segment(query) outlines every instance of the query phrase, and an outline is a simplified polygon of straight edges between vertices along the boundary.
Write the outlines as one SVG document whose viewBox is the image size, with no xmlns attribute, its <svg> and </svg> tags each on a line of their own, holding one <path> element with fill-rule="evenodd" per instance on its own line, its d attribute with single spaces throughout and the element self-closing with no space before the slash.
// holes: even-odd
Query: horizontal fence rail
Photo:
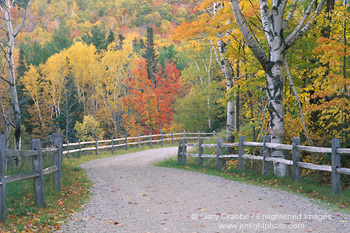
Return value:
<svg viewBox="0 0 350 233">
<path fill-rule="evenodd" d="M 55 134 L 53 138 L 53 147 L 49 148 L 42 148 L 41 143 L 39 139 L 32 139 L 31 146 L 31 150 L 8 150 L 7 148 L 5 135 L 0 135 L 0 222 L 4 223 L 6 220 L 6 184 L 27 179 L 34 179 L 34 187 L 36 203 L 37 208 L 42 208 L 45 206 L 44 183 L 44 175 L 53 174 L 53 185 L 56 190 L 61 191 L 62 167 L 62 149 L 63 139 L 62 135 Z M 30 172 L 5 176 L 5 172 L 7 159 L 13 157 L 31 157 L 33 164 L 33 172 Z M 43 169 L 43 156 L 48 154 L 53 154 L 53 166 L 49 167 Z"/>
<path fill-rule="evenodd" d="M 74 153 L 78 153 L 79 158 L 81 156 L 81 152 L 88 151 L 94 151 L 97 156 L 99 150 L 111 149 L 112 154 L 118 148 L 124 147 L 127 151 L 129 145 L 137 145 L 138 148 L 140 148 L 142 144 L 148 144 L 151 149 L 154 143 L 159 143 L 162 147 L 164 142 L 169 141 L 173 145 L 175 141 L 181 140 L 185 138 L 189 140 L 191 139 L 195 140 L 202 139 L 207 139 L 211 138 L 216 135 L 215 131 L 208 133 L 201 132 L 195 133 L 188 133 L 185 131 L 181 133 L 173 133 L 173 132 L 166 134 L 162 133 L 158 134 L 140 135 L 138 134 L 134 137 L 130 137 L 126 136 L 121 138 L 112 138 L 109 140 L 97 140 L 97 137 L 94 141 L 69 143 L 63 144 L 63 154 L 69 158 L 70 154 Z M 83 147 L 87 145 L 87 147 Z"/>
<path fill-rule="evenodd" d="M 211 133 L 187 133 L 185 131 L 182 133 L 172 133 L 167 134 L 159 133 L 161 134 L 138 135 L 134 137 L 111 138 L 110 140 L 98 140 L 83 142 L 80 141 L 72 143 L 68 142 L 63 145 L 63 136 L 58 134 L 54 134 L 53 139 L 53 147 L 47 148 L 42 148 L 41 143 L 39 139 L 32 139 L 31 150 L 11 150 L 7 149 L 6 140 L 6 135 L 0 135 L 0 222 L 6 222 L 6 184 L 27 179 L 33 179 L 36 203 L 38 208 L 42 208 L 45 206 L 44 183 L 44 176 L 46 175 L 53 174 L 53 185 L 56 190 L 61 190 L 62 168 L 62 155 L 65 154 L 69 159 L 69 155 L 73 153 L 79 153 L 79 157 L 82 151 L 94 151 L 97 156 L 99 150 L 111 149 L 112 153 L 118 148 L 123 147 L 127 150 L 129 145 L 135 145 L 140 148 L 141 144 L 148 144 L 151 149 L 153 143 L 160 143 L 162 147 L 165 141 L 171 141 L 172 146 L 175 140 L 180 140 L 184 138 L 189 139 L 207 139 L 216 135 L 215 130 Z M 32 158 L 33 166 L 33 171 L 24 173 L 5 176 L 6 164 L 8 158 L 24 158 L 23 157 Z M 43 156 L 48 154 L 53 154 L 53 164 L 51 167 L 43 168 Z M 52 142 L 52 138 L 48 141 Z"/>
<path fill-rule="evenodd" d="M 178 163 L 186 164 L 186 157 L 193 157 L 198 158 L 198 164 L 202 165 L 204 158 L 216 158 L 216 167 L 219 171 L 222 167 L 222 159 L 227 158 L 233 158 L 238 160 L 238 164 L 237 167 L 239 171 L 243 171 L 244 165 L 244 159 L 262 160 L 262 175 L 267 175 L 269 170 L 269 162 L 280 163 L 288 165 L 293 167 L 293 180 L 298 183 L 300 179 L 300 168 L 331 172 L 331 191 L 336 194 L 340 194 L 340 175 L 350 175 L 350 169 L 340 167 L 341 154 L 350 154 L 350 149 L 346 148 L 340 148 L 340 143 L 339 139 L 332 139 L 332 148 L 304 146 L 300 145 L 300 138 L 294 137 L 292 145 L 274 143 L 270 143 L 270 135 L 265 135 L 263 143 L 244 141 L 245 137 L 240 135 L 238 143 L 223 143 L 223 139 L 219 138 L 217 140 L 217 144 L 203 144 L 203 140 L 199 138 L 198 143 L 187 143 L 186 138 L 180 141 L 178 149 Z M 300 152 L 303 151 L 317 153 L 327 153 L 331 154 L 331 165 L 321 165 L 303 162 L 300 161 Z M 292 151 L 292 160 L 270 156 L 270 150 L 283 150 Z M 245 146 L 260 147 L 263 149 L 263 155 L 260 156 L 245 154 Z M 237 147 L 239 153 L 237 154 L 222 155 L 222 148 L 227 148 L 230 147 Z M 203 148 L 216 148 L 216 155 L 203 154 Z M 187 147 L 198 147 L 199 154 L 187 153 Z"/>
</svg>

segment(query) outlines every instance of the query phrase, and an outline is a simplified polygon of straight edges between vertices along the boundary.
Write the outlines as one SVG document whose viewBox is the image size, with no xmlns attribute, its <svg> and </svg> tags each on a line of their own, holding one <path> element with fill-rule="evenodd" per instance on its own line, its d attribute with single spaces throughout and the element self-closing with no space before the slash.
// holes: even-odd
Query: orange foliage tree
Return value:
<svg viewBox="0 0 350 233">
<path fill-rule="evenodd" d="M 152 132 L 157 133 L 162 130 L 165 131 L 170 127 L 174 111 L 173 104 L 174 106 L 174 101 L 178 95 L 181 87 L 180 74 L 175 65 L 176 64 L 171 63 L 167 66 L 163 75 L 162 69 L 156 75 L 154 84 L 147 76 L 146 63 L 144 59 L 141 59 L 131 73 L 133 78 L 127 78 L 126 83 L 128 90 L 128 95 L 123 98 L 125 114 L 123 116 L 124 121 L 129 123 L 127 126 L 129 133 L 136 132 L 139 125 L 141 125 L 144 133 Z M 132 122 L 128 120 L 132 118 Z"/>
</svg>

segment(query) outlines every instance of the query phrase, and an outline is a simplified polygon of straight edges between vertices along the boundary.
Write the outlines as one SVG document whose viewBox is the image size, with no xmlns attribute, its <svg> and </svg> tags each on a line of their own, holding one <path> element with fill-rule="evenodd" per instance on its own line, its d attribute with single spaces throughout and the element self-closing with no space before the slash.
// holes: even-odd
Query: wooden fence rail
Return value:
<svg viewBox="0 0 350 233">
<path fill-rule="evenodd" d="M 193 139 L 197 140 L 201 138 L 204 139 L 212 138 L 216 134 L 214 130 L 212 133 L 200 133 L 202 132 L 194 133 L 188 133 L 185 131 L 182 133 L 175 133 L 171 132 L 170 134 L 165 134 L 161 133 L 152 135 L 151 133 L 148 135 L 139 135 L 139 134 L 135 137 L 130 137 L 126 136 L 121 138 L 112 138 L 109 140 L 99 140 L 95 139 L 95 141 L 82 142 L 70 143 L 63 144 L 64 149 L 63 154 L 66 154 L 68 158 L 71 153 L 78 153 L 80 157 L 81 152 L 86 151 L 95 151 L 97 156 L 99 150 L 106 149 L 111 149 L 112 155 L 116 148 L 123 147 L 127 150 L 129 145 L 137 145 L 139 149 L 142 144 L 149 144 L 150 149 L 154 143 L 159 143 L 162 147 L 165 141 L 170 141 L 172 146 L 176 140 L 180 140 L 184 138 L 189 139 Z M 89 147 L 81 148 L 86 145 L 95 145 Z M 196 137 L 193 136 L 189 137 L 189 135 L 196 135 Z M 78 147 L 73 149 L 72 147 Z"/>
<path fill-rule="evenodd" d="M 216 144 L 203 144 L 203 140 L 199 139 L 198 143 L 187 143 L 186 139 L 184 139 L 179 142 L 178 155 L 178 163 L 186 164 L 186 157 L 194 157 L 198 158 L 198 164 L 202 166 L 204 158 L 216 158 L 216 167 L 219 171 L 222 167 L 222 159 L 227 158 L 238 158 L 238 163 L 237 167 L 239 171 L 243 171 L 244 167 L 244 159 L 262 160 L 262 175 L 267 175 L 269 170 L 269 162 L 276 162 L 289 165 L 293 167 L 293 180 L 298 183 L 300 179 L 300 168 L 331 172 L 331 191 L 336 194 L 340 194 L 340 175 L 350 175 L 350 169 L 340 167 L 341 154 L 350 154 L 350 149 L 346 148 L 340 148 L 340 143 L 339 139 L 333 139 L 331 148 L 304 146 L 300 145 L 300 138 L 294 137 L 292 145 L 279 144 L 275 143 L 270 143 L 270 135 L 265 135 L 262 143 L 244 141 L 245 137 L 240 135 L 238 143 L 223 143 L 222 139 L 218 138 Z M 331 165 L 319 165 L 303 162 L 300 161 L 300 152 L 303 151 L 321 153 L 331 153 Z M 292 160 L 282 158 L 272 157 L 270 155 L 270 150 L 285 150 L 292 151 Z M 263 147 L 263 156 L 258 156 L 245 154 L 245 146 L 258 147 Z M 222 155 L 222 148 L 226 148 L 228 147 L 237 147 L 239 154 Z M 216 148 L 216 155 L 203 154 L 203 148 Z M 187 146 L 198 147 L 199 154 L 195 154 L 187 153 Z"/>
<path fill-rule="evenodd" d="M 45 206 L 44 183 L 44 176 L 53 173 L 53 185 L 56 190 L 61 191 L 62 167 L 62 151 L 63 139 L 62 135 L 54 134 L 53 147 L 44 149 L 41 147 L 41 143 L 39 139 L 32 139 L 31 146 L 31 150 L 22 151 L 5 149 L 7 148 L 5 135 L 0 135 L 0 222 L 4 223 L 6 220 L 6 184 L 27 179 L 34 179 L 34 185 L 36 204 L 38 208 L 42 208 Z M 13 157 L 32 157 L 33 167 L 33 172 L 30 172 L 19 174 L 5 176 L 6 163 L 7 159 Z M 43 169 L 43 154 L 53 154 L 53 166 Z"/>
</svg>

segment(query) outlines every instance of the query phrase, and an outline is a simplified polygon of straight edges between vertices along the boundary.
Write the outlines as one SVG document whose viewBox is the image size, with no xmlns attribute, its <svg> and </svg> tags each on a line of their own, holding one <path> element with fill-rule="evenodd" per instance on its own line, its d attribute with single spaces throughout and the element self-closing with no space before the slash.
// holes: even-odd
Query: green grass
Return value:
<svg viewBox="0 0 350 233">
<path fill-rule="evenodd" d="M 86 202 L 90 196 L 89 188 L 93 185 L 88 178 L 84 169 L 80 168 L 80 164 L 96 159 L 110 157 L 150 149 L 147 143 L 139 148 L 130 145 L 127 151 L 123 148 L 116 149 L 112 155 L 110 151 L 99 151 L 98 156 L 91 152 L 83 154 L 79 159 L 76 155 L 71 155 L 69 161 L 64 155 L 63 164 L 62 193 L 53 189 L 53 175 L 51 174 L 44 177 L 45 191 L 45 198 L 46 206 L 40 210 L 36 208 L 34 190 L 33 180 L 25 180 L 12 183 L 6 185 L 7 193 L 7 217 L 5 225 L 0 223 L 0 232 L 52 232 L 59 229 L 69 215 L 81 209 L 82 204 Z M 29 172 L 33 171 L 31 159 L 23 160 L 24 166 L 19 170 L 10 165 L 5 173 L 8 175 Z M 52 158 L 46 155 L 43 160 L 43 167 L 48 167 L 52 166 Z M 151 149 L 160 148 L 160 144 L 154 144 Z M 164 146 L 172 146 L 169 144 L 164 144 Z"/>
<path fill-rule="evenodd" d="M 226 170 L 216 170 L 214 162 L 209 162 L 207 161 L 205 166 L 199 166 L 196 158 L 187 158 L 187 165 L 178 164 L 176 158 L 173 158 L 158 162 L 154 166 L 168 167 L 172 168 L 204 173 L 210 175 L 218 176 L 228 180 L 232 180 L 275 189 L 282 190 L 300 195 L 305 197 L 312 198 L 316 203 L 328 208 L 330 208 L 335 211 L 341 211 L 350 214 L 350 190 L 341 190 L 341 194 L 337 195 L 330 192 L 330 186 L 321 185 L 311 180 L 302 180 L 298 183 L 293 182 L 290 177 L 283 178 L 275 177 L 274 175 L 262 176 L 260 171 L 246 169 L 244 172 L 240 172 L 234 166 Z"/>
<path fill-rule="evenodd" d="M 82 204 L 88 200 L 90 195 L 89 190 L 92 184 L 88 178 L 85 171 L 79 165 L 91 160 L 115 156 L 150 149 L 148 145 L 144 144 L 140 149 L 134 146 L 130 147 L 126 150 L 120 147 L 113 155 L 108 151 L 100 151 L 98 156 L 90 152 L 83 155 L 79 158 L 71 155 L 69 160 L 64 157 L 63 166 L 62 192 L 60 193 L 54 190 L 52 184 L 52 175 L 45 176 L 45 193 L 46 207 L 42 209 L 38 210 L 35 205 L 34 193 L 32 180 L 19 181 L 7 185 L 7 220 L 6 224 L 0 224 L 0 232 L 50 232 L 60 229 L 60 225 L 67 219 L 69 215 L 81 209 Z M 178 164 L 174 158 L 157 163 L 156 165 L 199 172 L 222 177 L 226 179 L 233 180 L 280 189 L 310 197 L 335 210 L 341 210 L 349 213 L 350 192 L 343 190 L 340 195 L 331 194 L 329 186 L 321 186 L 311 181 L 303 181 L 297 184 L 288 178 L 277 178 L 273 176 L 262 177 L 259 172 L 247 171 L 241 173 L 234 169 L 223 171 L 216 171 L 214 161 L 205 160 L 205 167 L 196 166 L 196 159 L 189 158 L 187 166 Z M 32 171 L 31 161 L 29 159 L 21 169 L 20 173 Z M 52 159 L 48 157 L 44 159 L 44 167 L 49 167 L 52 163 Z M 17 169 L 9 168 L 6 175 L 18 173 Z M 209 150 L 204 153 L 210 154 L 216 152 L 211 148 L 206 148 Z M 153 144 L 151 149 L 161 148 L 159 144 Z M 216 143 L 216 139 L 210 139 L 205 143 Z M 172 145 L 165 143 L 164 147 Z"/>
</svg>

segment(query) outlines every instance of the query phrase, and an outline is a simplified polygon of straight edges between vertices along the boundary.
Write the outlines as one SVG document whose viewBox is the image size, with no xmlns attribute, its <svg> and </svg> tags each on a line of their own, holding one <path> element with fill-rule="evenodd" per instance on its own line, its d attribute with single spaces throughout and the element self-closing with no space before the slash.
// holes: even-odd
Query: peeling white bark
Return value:
<svg viewBox="0 0 350 233">
<path fill-rule="evenodd" d="M 307 17 L 311 14 L 312 6 L 316 0 L 311 0 L 303 18 L 290 35 L 285 38 L 283 33 L 297 6 L 298 1 L 296 1 L 292 9 L 287 17 L 287 21 L 283 22 L 283 16 L 288 0 L 273 0 L 271 10 L 269 7 L 266 0 L 259 0 L 260 6 L 262 25 L 265 32 L 267 41 L 269 45 L 269 52 L 268 57 L 256 40 L 246 20 L 241 11 L 238 0 L 230 0 L 232 10 L 238 26 L 244 38 L 246 43 L 262 66 L 266 75 L 266 88 L 268 99 L 268 108 L 270 116 L 271 138 L 271 143 L 283 143 L 285 130 L 284 120 L 283 97 L 283 62 L 286 50 L 293 44 L 303 35 L 307 32 L 311 25 L 313 18 L 317 16 L 323 7 L 325 0 L 321 0 L 316 10 L 311 18 Z M 287 165 L 276 163 L 274 165 L 275 175 L 280 176 L 285 176 L 287 172 Z M 284 158 L 283 151 L 273 151 L 271 156 Z"/>
<path fill-rule="evenodd" d="M 8 45 L 8 50 L 6 56 L 7 61 L 9 70 L 9 77 L 8 82 L 10 87 L 12 107 L 13 107 L 15 122 L 14 121 L 15 129 L 15 145 L 16 149 L 20 149 L 21 139 L 20 141 L 21 133 L 21 114 L 19 106 L 18 96 L 16 88 L 16 80 L 15 71 L 14 56 L 14 52 L 15 38 L 19 33 L 23 26 L 27 18 L 30 6 L 31 6 L 32 0 L 30 0 L 27 4 L 23 18 L 20 24 L 14 28 L 13 27 L 11 16 L 11 9 L 13 6 L 13 1 L 6 0 L 1 3 L 0 9 L 4 15 L 4 17 L 6 28 L 6 33 L 8 42 L 7 47 Z"/>
<path fill-rule="evenodd" d="M 225 42 L 224 43 L 222 33 L 217 33 L 218 43 L 218 48 L 219 54 L 214 47 L 214 50 L 217 62 L 225 78 L 226 82 L 226 91 L 230 90 L 235 84 L 234 72 L 232 66 L 231 62 L 224 56 L 227 50 L 227 46 L 231 41 Z M 226 142 L 233 142 L 234 140 L 233 134 L 237 131 L 237 116 L 236 112 L 237 112 L 236 100 L 235 98 L 227 103 L 227 109 Z M 213 17 L 219 9 L 223 7 L 223 3 L 214 3 Z"/>
</svg>

